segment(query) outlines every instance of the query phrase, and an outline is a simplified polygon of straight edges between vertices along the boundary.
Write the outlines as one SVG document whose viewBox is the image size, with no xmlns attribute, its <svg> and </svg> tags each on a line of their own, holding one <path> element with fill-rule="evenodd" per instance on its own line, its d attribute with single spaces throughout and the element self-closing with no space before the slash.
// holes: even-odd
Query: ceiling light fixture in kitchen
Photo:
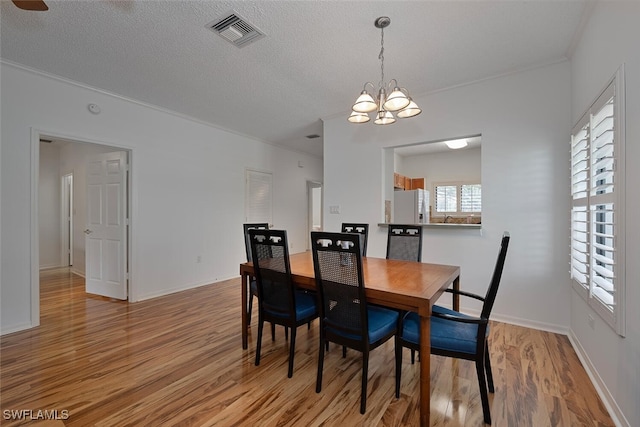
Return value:
<svg viewBox="0 0 640 427">
<path fill-rule="evenodd" d="M 451 149 L 458 149 L 466 147 L 468 144 L 466 139 L 457 139 L 459 140 L 455 140 L 445 141 L 445 144 Z"/>
<path fill-rule="evenodd" d="M 352 123 L 365 123 L 371 120 L 368 113 L 376 111 L 375 124 L 382 125 L 395 123 L 396 117 L 401 118 L 407 118 L 417 116 L 422 111 L 410 97 L 406 88 L 399 87 L 397 80 L 392 79 L 387 85 L 384 80 L 384 29 L 390 25 L 390 18 L 382 16 L 376 19 L 374 26 L 381 29 L 381 49 L 378 57 L 381 62 L 381 78 L 378 88 L 378 96 L 376 101 L 367 91 L 367 85 L 370 85 L 375 91 L 376 87 L 370 82 L 365 83 L 363 90 L 353 106 L 351 114 L 347 120 Z M 387 89 L 392 90 L 387 97 Z M 393 113 L 397 113 L 395 117 Z"/>
</svg>

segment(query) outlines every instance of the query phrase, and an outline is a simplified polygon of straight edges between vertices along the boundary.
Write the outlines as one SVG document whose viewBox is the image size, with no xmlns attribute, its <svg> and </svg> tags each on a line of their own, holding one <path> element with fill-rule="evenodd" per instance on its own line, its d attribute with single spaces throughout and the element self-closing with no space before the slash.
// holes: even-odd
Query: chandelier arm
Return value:
<svg viewBox="0 0 640 427">
<path fill-rule="evenodd" d="M 366 90 L 367 85 L 370 85 L 375 92 L 376 88 L 375 85 L 371 82 L 367 81 L 369 82 L 366 82 L 363 86 L 363 90 Z"/>
</svg>

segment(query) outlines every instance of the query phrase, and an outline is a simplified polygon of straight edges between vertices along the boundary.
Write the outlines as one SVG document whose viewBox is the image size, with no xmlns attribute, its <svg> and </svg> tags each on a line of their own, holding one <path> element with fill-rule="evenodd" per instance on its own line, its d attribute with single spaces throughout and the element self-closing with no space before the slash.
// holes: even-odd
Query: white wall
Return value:
<svg viewBox="0 0 640 427">
<path fill-rule="evenodd" d="M 61 236 L 60 232 L 61 222 L 61 199 L 60 148 L 47 143 L 40 143 L 39 194 L 38 200 L 39 208 L 39 233 L 41 240 L 39 247 L 40 269 L 60 266 Z"/>
<path fill-rule="evenodd" d="M 612 415 L 617 415 L 623 425 L 640 426 L 640 311 L 637 306 L 640 299 L 640 274 L 640 223 L 635 219 L 640 211 L 640 171 L 632 161 L 640 159 L 640 69 L 640 50 L 638 44 L 640 33 L 638 22 L 640 15 L 640 2 L 634 1 L 597 2 L 571 61 L 572 109 L 572 124 L 576 122 L 610 80 L 623 62 L 625 64 L 626 86 L 626 208 L 626 338 L 619 337 L 585 302 L 577 293 L 571 292 L 571 337 L 581 351 L 586 364 L 594 371 L 595 382 L 606 395 L 610 395 L 616 404 Z M 590 314 L 595 320 L 594 328 L 589 328 L 587 319 Z"/>
<path fill-rule="evenodd" d="M 131 299 L 135 301 L 237 276 L 239 263 L 244 261 L 245 256 L 241 225 L 244 221 L 244 185 L 245 167 L 274 172 L 274 227 L 287 229 L 292 252 L 304 250 L 308 237 L 306 180 L 322 181 L 322 159 L 279 148 L 150 107 L 2 63 L 1 68 L 1 195 L 1 318 L 2 334 L 34 326 L 38 320 L 32 314 L 38 306 L 32 307 L 32 275 L 37 281 L 37 263 L 33 269 L 31 255 L 38 227 L 32 231 L 31 181 L 32 130 L 59 137 L 132 149 L 131 177 L 133 188 L 131 212 L 132 227 L 131 280 L 133 284 Z M 86 109 L 89 103 L 99 104 L 102 114 L 94 115 Z M 196 263 L 197 256 L 201 256 L 202 262 Z M 299 160 L 306 166 L 298 168 Z"/>
<path fill-rule="evenodd" d="M 385 190 L 383 175 L 383 147 L 387 147 L 478 134 L 482 135 L 481 161 L 483 192 L 483 230 L 448 230 L 425 228 L 422 261 L 461 265 L 461 285 L 472 292 L 485 293 L 496 258 L 502 231 L 509 230 L 512 237 L 501 287 L 494 310 L 494 318 L 552 330 L 568 331 L 570 288 L 568 269 L 568 211 L 569 207 L 568 138 L 571 130 L 569 63 L 564 62 L 542 68 L 452 89 L 415 99 L 424 110 L 420 116 L 385 127 L 370 124 L 354 125 L 347 122 L 346 116 L 327 119 L 324 125 L 325 229 L 338 229 L 343 219 L 371 223 L 368 255 L 385 257 L 386 229 L 375 225 L 383 220 L 383 197 Z M 330 205 L 341 205 L 341 214 L 328 214 Z"/>
</svg>

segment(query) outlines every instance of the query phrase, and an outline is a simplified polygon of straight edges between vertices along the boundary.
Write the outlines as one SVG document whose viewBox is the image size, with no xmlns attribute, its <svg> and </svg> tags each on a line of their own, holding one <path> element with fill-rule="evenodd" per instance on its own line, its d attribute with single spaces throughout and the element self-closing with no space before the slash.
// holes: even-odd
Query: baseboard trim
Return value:
<svg viewBox="0 0 640 427">
<path fill-rule="evenodd" d="M 34 325 L 30 323 L 24 323 L 26 324 L 16 325 L 12 326 L 6 329 L 4 329 L 0 332 L 0 336 L 4 336 L 9 334 L 26 330 L 30 329 L 34 327 Z"/>
<path fill-rule="evenodd" d="M 598 373 L 580 342 L 573 332 L 571 331 L 567 335 L 574 349 L 593 385 L 608 411 L 614 423 L 618 427 L 630 427 L 630 424 L 617 404 L 614 398 L 609 391 L 606 385 Z"/>
<path fill-rule="evenodd" d="M 84 272 L 76 269 L 72 267 L 71 267 L 70 271 L 74 274 L 84 278 L 86 279 L 85 274 Z"/>
<path fill-rule="evenodd" d="M 239 277 L 237 276 L 231 276 L 227 277 L 217 278 L 213 281 L 208 281 L 186 284 L 180 287 L 165 289 L 160 292 L 150 294 L 146 294 L 138 296 L 135 301 L 136 302 L 142 301 L 159 297 L 183 291 L 199 287 L 204 286 L 210 285 L 222 282 Z"/>
<path fill-rule="evenodd" d="M 39 271 L 49 270 L 54 269 L 62 268 L 66 266 L 60 264 L 56 265 L 52 264 L 50 265 L 42 265 L 39 267 Z"/>
</svg>

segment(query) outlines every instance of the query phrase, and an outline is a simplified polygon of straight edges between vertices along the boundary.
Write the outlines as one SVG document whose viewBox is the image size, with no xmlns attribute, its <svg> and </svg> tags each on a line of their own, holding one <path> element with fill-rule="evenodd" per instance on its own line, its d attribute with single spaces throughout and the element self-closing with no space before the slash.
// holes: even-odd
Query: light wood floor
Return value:
<svg viewBox="0 0 640 427">
<path fill-rule="evenodd" d="M 260 366 L 254 366 L 257 315 L 254 308 L 248 351 L 241 348 L 239 278 L 134 304 L 84 294 L 84 280 L 63 269 L 44 271 L 41 276 L 41 327 L 1 337 L 1 425 L 20 425 L 4 418 L 8 410 L 47 410 L 68 411 L 69 418 L 52 423 L 29 422 L 24 425 L 111 426 L 410 426 L 418 423 L 418 364 L 411 365 L 408 349 L 404 354 L 401 398 L 394 398 L 393 340 L 371 353 L 367 409 L 365 416 L 359 413 L 361 354 L 351 350 L 343 360 L 340 347 L 332 346 L 325 358 L 323 391 L 315 394 L 318 339 L 317 322 L 298 329 L 294 377 L 287 379 L 288 344 L 280 327 L 273 343 L 266 327 Z M 494 322 L 491 326 L 491 352 L 496 392 L 490 396 L 493 426 L 610 426 L 614 425 L 565 336 Z M 473 363 L 431 356 L 431 417 L 433 426 L 483 426 L 477 379 Z"/>
</svg>

